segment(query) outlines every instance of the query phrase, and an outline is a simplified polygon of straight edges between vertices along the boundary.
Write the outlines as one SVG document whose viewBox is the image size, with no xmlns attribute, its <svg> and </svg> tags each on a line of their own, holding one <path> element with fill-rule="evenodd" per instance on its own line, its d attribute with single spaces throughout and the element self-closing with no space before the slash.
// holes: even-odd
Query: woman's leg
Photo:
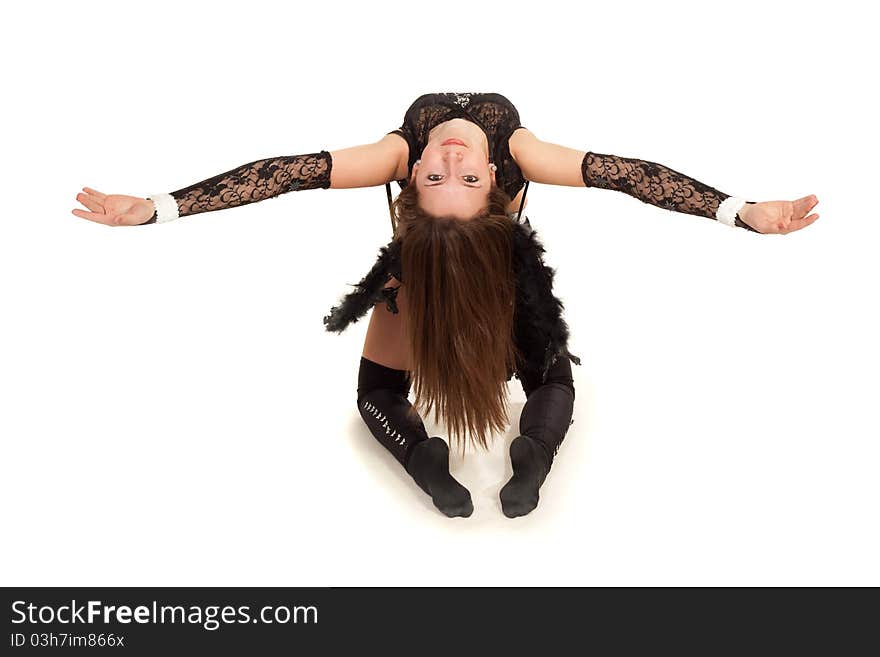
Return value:
<svg viewBox="0 0 880 657">
<path fill-rule="evenodd" d="M 431 496 L 434 504 L 441 512 L 450 517 L 460 516 L 467 517 L 472 514 L 473 508 L 470 493 L 450 475 L 448 461 L 449 457 L 448 444 L 440 437 L 428 437 L 422 419 L 414 412 L 407 398 L 411 385 L 407 371 L 387 367 L 361 356 L 358 378 L 357 400 L 359 412 L 373 435 L 385 448 L 389 450 L 422 489 Z"/>
<path fill-rule="evenodd" d="M 566 356 L 560 356 L 549 370 L 546 381 L 542 384 L 538 372 L 522 371 L 518 373 L 527 400 L 520 417 L 519 427 L 520 435 L 511 443 L 510 450 L 513 475 L 499 493 L 504 514 L 510 518 L 527 514 L 537 506 L 539 499 L 538 491 L 547 476 L 555 456 L 572 422 L 575 393 L 570 361 Z"/>
</svg>

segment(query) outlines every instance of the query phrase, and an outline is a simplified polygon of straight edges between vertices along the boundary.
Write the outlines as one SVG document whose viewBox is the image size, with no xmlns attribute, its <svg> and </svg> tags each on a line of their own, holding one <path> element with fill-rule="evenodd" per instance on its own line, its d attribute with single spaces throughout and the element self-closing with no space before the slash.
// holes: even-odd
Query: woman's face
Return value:
<svg viewBox="0 0 880 657">
<path fill-rule="evenodd" d="M 490 186 L 495 182 L 495 173 L 489 169 L 488 148 L 485 134 L 475 123 L 462 119 L 452 119 L 437 126 L 430 132 L 428 142 L 421 155 L 419 164 L 414 164 L 410 184 L 416 184 L 419 192 L 419 206 L 433 216 L 452 216 L 459 219 L 470 219 L 486 206 Z M 450 139 L 460 140 L 463 144 L 443 143 Z"/>
</svg>

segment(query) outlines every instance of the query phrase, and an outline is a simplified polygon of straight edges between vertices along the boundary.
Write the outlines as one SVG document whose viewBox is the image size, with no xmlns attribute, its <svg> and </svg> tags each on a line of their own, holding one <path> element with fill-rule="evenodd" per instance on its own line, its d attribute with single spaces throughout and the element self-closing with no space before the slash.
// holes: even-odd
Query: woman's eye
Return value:
<svg viewBox="0 0 880 657">
<path fill-rule="evenodd" d="M 479 180 L 478 176 L 472 175 L 467 175 L 463 177 L 465 181 L 470 184 L 476 184 Z M 442 178 L 442 174 L 428 174 L 427 179 L 430 182 L 438 182 Z"/>
</svg>

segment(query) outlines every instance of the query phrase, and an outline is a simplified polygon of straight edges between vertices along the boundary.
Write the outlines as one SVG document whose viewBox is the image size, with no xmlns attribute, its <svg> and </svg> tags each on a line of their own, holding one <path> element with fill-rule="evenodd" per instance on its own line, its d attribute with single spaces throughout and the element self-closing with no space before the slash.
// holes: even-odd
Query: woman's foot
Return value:
<svg viewBox="0 0 880 657">
<path fill-rule="evenodd" d="M 474 512 L 470 492 L 452 477 L 449 471 L 449 453 L 448 446 L 442 438 L 436 436 L 419 442 L 412 446 L 411 453 L 407 455 L 406 469 L 420 487 L 431 496 L 435 506 L 448 517 L 468 517 Z"/>
<path fill-rule="evenodd" d="M 500 491 L 500 498 L 504 515 L 511 518 L 525 515 L 532 511 L 537 505 L 539 500 L 539 489 L 546 477 L 550 469 L 550 460 L 544 447 L 537 441 L 525 435 L 520 435 L 511 442 L 510 453 L 513 474 L 511 478 Z"/>
</svg>

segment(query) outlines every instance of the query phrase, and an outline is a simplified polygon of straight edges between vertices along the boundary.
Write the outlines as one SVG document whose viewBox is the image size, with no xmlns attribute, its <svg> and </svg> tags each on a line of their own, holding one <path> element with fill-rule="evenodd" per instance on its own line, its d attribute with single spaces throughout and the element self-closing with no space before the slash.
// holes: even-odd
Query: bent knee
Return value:
<svg viewBox="0 0 880 657">
<path fill-rule="evenodd" d="M 361 356 L 358 375 L 357 398 L 359 404 L 362 397 L 371 391 L 384 389 L 392 391 L 406 398 L 411 386 L 408 371 L 390 368 Z"/>
<path fill-rule="evenodd" d="M 557 387 L 567 390 L 571 393 L 573 400 L 575 397 L 575 389 L 573 379 L 569 378 L 548 378 L 544 385 L 553 384 Z"/>
</svg>

